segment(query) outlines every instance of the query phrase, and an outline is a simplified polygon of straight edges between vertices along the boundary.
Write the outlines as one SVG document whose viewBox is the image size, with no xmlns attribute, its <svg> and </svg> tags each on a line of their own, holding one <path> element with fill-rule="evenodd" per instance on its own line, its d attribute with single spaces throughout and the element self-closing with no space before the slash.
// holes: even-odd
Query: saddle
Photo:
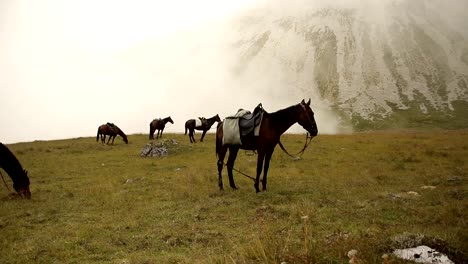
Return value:
<svg viewBox="0 0 468 264">
<path fill-rule="evenodd" d="M 223 122 L 223 145 L 227 144 L 234 145 L 242 145 L 241 138 L 259 136 L 260 127 L 263 116 L 264 110 L 260 103 L 252 112 L 240 108 L 234 116 L 226 117 Z"/>
<path fill-rule="evenodd" d="M 258 127 L 258 131 L 256 131 L 255 136 L 258 136 L 259 128 L 259 126 L 261 122 L 263 116 L 264 110 L 261 103 L 254 109 L 253 113 L 248 112 L 248 113 L 239 117 L 239 126 L 240 134 L 243 136 L 250 134 Z"/>
<path fill-rule="evenodd" d="M 201 122 L 199 127 L 207 126 L 208 121 L 207 120 L 205 117 L 199 117 L 200 122 Z"/>
<path fill-rule="evenodd" d="M 118 132 L 115 125 L 113 123 L 107 122 L 107 127 L 108 125 L 109 129 L 115 133 L 117 133 Z"/>
</svg>

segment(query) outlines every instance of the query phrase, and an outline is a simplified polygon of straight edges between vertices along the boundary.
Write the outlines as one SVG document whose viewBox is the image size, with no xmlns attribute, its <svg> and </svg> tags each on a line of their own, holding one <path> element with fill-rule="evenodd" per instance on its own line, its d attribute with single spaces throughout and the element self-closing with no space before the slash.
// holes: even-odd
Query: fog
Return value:
<svg viewBox="0 0 468 264">
<path fill-rule="evenodd" d="M 236 35 L 232 33 L 232 21 L 241 14 L 268 7 L 276 12 L 290 12 L 299 10 L 303 7 L 320 8 L 330 1 L 292 1 L 285 7 L 282 1 L 208 1 L 73 1 L 47 0 L 39 1 L 7 0 L 0 3 L 0 141 L 4 143 L 95 136 L 98 126 L 106 122 L 114 122 L 127 134 L 140 133 L 148 134 L 151 119 L 171 116 L 175 123 L 166 128 L 167 132 L 183 132 L 185 120 L 202 116 L 209 118 L 217 113 L 222 118 L 234 114 L 238 108 L 252 109 L 260 102 L 269 113 L 311 98 L 320 133 L 338 133 L 339 120 L 317 94 L 303 94 L 300 89 L 284 87 L 276 72 L 252 71 L 240 77 L 234 73 L 239 58 L 231 50 Z M 369 7 L 361 1 L 335 1 L 333 5 Z M 296 125 L 289 132 L 305 133 L 303 129 Z M 364 1 L 371 4 L 379 1 Z"/>
</svg>

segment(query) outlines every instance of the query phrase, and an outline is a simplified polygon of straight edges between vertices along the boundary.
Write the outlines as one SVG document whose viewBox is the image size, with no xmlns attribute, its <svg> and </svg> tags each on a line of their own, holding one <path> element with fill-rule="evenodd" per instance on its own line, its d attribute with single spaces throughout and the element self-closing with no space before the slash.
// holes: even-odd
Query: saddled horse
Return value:
<svg viewBox="0 0 468 264">
<path fill-rule="evenodd" d="M 224 158 L 229 148 L 229 156 L 226 164 L 231 188 L 237 189 L 233 176 L 233 168 L 239 149 L 250 150 L 256 150 L 258 154 L 257 162 L 256 175 L 254 186 L 257 192 L 260 192 L 259 185 L 260 176 L 263 168 L 262 190 L 265 191 L 267 184 L 267 175 L 271 158 L 275 148 L 280 140 L 280 136 L 294 124 L 298 123 L 313 137 L 318 134 L 317 126 L 314 117 L 314 113 L 310 107 L 310 100 L 306 103 L 303 99 L 299 104 L 291 106 L 273 113 L 264 112 L 258 136 L 251 135 L 241 136 L 242 145 L 235 145 L 223 144 L 223 127 L 222 122 L 218 124 L 216 136 L 216 152 L 218 159 L 217 163 L 219 176 L 218 183 L 220 190 L 223 190 L 222 171 L 224 163 Z"/>
<path fill-rule="evenodd" d="M 163 119 L 155 119 L 150 123 L 150 127 L 149 140 L 154 139 L 154 134 L 157 129 L 157 133 L 156 138 L 162 138 L 162 134 L 164 129 L 167 122 L 174 124 L 174 122 L 171 118 L 170 116 Z"/>
<path fill-rule="evenodd" d="M 30 187 L 30 181 L 26 170 L 22 167 L 20 163 L 13 153 L 4 145 L 0 142 L 0 166 L 9 176 L 13 182 L 13 187 L 14 189 L 20 197 L 24 197 L 28 199 L 32 198 L 31 197 Z"/>
<path fill-rule="evenodd" d="M 106 139 L 106 135 L 110 136 L 107 142 L 108 145 L 111 139 L 112 139 L 112 143 L 110 144 L 113 144 L 116 136 L 118 135 L 122 137 L 123 141 L 127 144 L 128 144 L 128 140 L 126 134 L 118 127 L 112 123 L 107 123 L 98 127 L 96 141 L 98 141 L 100 136 L 103 144 L 104 144 Z"/>
<path fill-rule="evenodd" d="M 200 141 L 201 142 L 203 142 L 204 137 L 207 131 L 211 128 L 215 121 L 216 122 L 221 122 L 221 120 L 218 114 L 208 119 L 204 118 L 199 118 L 201 121 L 201 125 L 197 126 L 196 124 L 196 120 L 195 119 L 191 119 L 185 122 L 185 135 L 187 135 L 187 129 L 189 132 L 189 138 L 191 143 L 195 143 L 196 141 L 194 137 L 195 131 L 195 130 L 199 130 L 203 131 Z"/>
</svg>

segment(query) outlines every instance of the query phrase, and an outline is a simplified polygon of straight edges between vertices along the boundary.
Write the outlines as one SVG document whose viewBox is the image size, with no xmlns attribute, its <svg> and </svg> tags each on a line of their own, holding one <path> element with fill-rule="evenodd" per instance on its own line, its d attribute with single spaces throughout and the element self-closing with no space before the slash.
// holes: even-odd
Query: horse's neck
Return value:
<svg viewBox="0 0 468 264">
<path fill-rule="evenodd" d="M 10 177 L 14 182 L 20 176 L 24 174 L 24 171 L 21 165 L 17 159 L 14 155 L 7 147 L 2 144 L 1 143 L 0 150 L 0 166 Z"/>
<path fill-rule="evenodd" d="M 121 129 L 116 126 L 115 127 L 115 128 L 117 132 L 118 135 L 124 137 L 122 136 L 126 136 L 125 135 Z"/>
<path fill-rule="evenodd" d="M 270 121 L 275 129 L 279 136 L 286 132 L 290 127 L 296 123 L 297 123 L 298 119 L 296 114 L 296 110 L 294 106 L 288 108 L 286 108 L 270 114 L 266 114 L 269 116 Z"/>
<path fill-rule="evenodd" d="M 206 119 L 208 124 L 209 126 L 210 124 L 210 126 L 214 124 L 216 117 L 217 116 L 213 116 L 213 117 Z"/>
</svg>

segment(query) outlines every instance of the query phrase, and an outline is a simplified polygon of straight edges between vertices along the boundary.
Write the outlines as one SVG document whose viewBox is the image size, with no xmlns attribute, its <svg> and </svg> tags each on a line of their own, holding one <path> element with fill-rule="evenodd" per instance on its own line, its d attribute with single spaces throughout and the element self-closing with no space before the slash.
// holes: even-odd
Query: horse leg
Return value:
<svg viewBox="0 0 468 264">
<path fill-rule="evenodd" d="M 259 185 L 260 176 L 262 171 L 263 163 L 264 162 L 265 154 L 262 150 L 262 152 L 259 151 L 258 153 L 257 164 L 257 172 L 255 181 L 254 186 L 256 190 L 257 193 L 260 192 Z"/>
<path fill-rule="evenodd" d="M 162 130 L 161 128 L 160 134 L 160 138 L 162 138 L 162 136 L 164 128 Z"/>
<path fill-rule="evenodd" d="M 192 143 L 196 143 L 194 136 L 195 132 L 195 131 L 194 129 L 190 129 L 189 132 L 189 136 L 191 144 Z"/>
<path fill-rule="evenodd" d="M 114 139 L 115 141 L 116 136 L 112 136 L 112 144 L 111 142 L 112 146 L 114 143 Z M 110 142 L 110 137 L 109 140 Z"/>
<path fill-rule="evenodd" d="M 218 160 L 217 164 L 218 170 L 218 185 L 221 192 L 223 189 L 222 171 L 224 164 L 224 159 L 227 152 L 227 148 L 228 147 L 224 146 L 219 150 L 218 156 Z"/>
<path fill-rule="evenodd" d="M 149 138 L 150 140 L 154 139 L 154 131 L 151 126 L 150 124 L 150 131 Z"/>
<path fill-rule="evenodd" d="M 267 151 L 266 156 L 265 154 L 265 159 L 263 172 L 262 187 L 262 191 L 266 191 L 267 181 L 267 175 L 271 158 L 273 153 L 273 151 Z"/>
<path fill-rule="evenodd" d="M 204 137 L 207 131 L 208 130 L 203 130 L 202 136 L 201 137 L 200 142 L 203 142 Z"/>
<path fill-rule="evenodd" d="M 234 147 L 230 147 L 229 150 L 229 156 L 227 162 L 227 167 L 230 185 L 231 188 L 237 190 L 237 188 L 234 181 L 233 175 L 233 171 L 235 160 L 237 156 L 239 149 L 240 148 Z"/>
</svg>

